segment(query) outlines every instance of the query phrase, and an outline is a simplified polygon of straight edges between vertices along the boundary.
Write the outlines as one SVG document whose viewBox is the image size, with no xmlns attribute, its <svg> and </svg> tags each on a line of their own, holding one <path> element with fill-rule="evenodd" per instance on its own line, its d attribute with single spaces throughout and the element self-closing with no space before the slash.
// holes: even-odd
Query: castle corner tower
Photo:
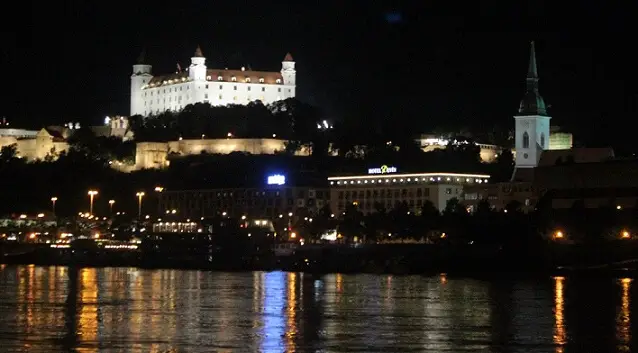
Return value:
<svg viewBox="0 0 638 353">
<path fill-rule="evenodd" d="M 133 65 L 133 72 L 131 76 L 131 93 L 130 112 L 130 116 L 135 115 L 145 115 L 144 102 L 142 98 L 141 92 L 144 86 L 150 82 L 152 78 L 152 66 L 146 63 L 146 54 L 144 49 L 139 56 L 135 65 Z"/>
<path fill-rule="evenodd" d="M 530 49 L 530 56 L 527 76 L 526 81 L 526 93 L 520 103 L 518 114 L 514 116 L 515 122 L 515 146 L 516 152 L 515 169 L 534 168 L 538 166 L 542 152 L 548 149 L 549 145 L 550 123 L 551 118 L 547 112 L 547 108 L 543 99 L 539 93 L 538 84 L 539 79 L 536 62 L 535 47 L 534 42 L 531 42 Z"/>
<path fill-rule="evenodd" d="M 200 47 L 198 46 L 195 52 L 193 57 L 191 57 L 191 64 L 189 68 L 189 78 L 193 81 L 206 81 L 206 76 L 207 68 L 205 64 L 206 60 L 204 56 Z"/>
<path fill-rule="evenodd" d="M 296 77 L 295 62 L 291 54 L 287 53 L 282 63 L 282 68 L 281 73 L 283 80 L 284 85 L 289 85 L 296 86 Z"/>
</svg>

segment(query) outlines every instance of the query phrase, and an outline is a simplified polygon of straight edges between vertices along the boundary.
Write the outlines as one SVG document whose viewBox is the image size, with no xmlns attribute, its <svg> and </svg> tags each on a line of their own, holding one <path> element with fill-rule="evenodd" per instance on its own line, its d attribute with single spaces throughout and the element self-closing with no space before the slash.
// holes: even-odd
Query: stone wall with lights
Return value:
<svg viewBox="0 0 638 353">
<path fill-rule="evenodd" d="M 251 139 L 232 138 L 228 139 L 201 139 L 183 140 L 164 142 L 139 142 L 136 146 L 136 159 L 135 170 L 148 169 L 155 169 L 168 167 L 169 163 L 168 158 L 169 154 L 181 156 L 198 155 L 203 153 L 214 154 L 229 154 L 233 152 L 243 152 L 257 155 L 264 154 L 274 154 L 285 150 L 286 140 L 269 138 L 257 139 Z M 309 156 L 311 151 L 307 148 L 303 148 L 295 154 L 301 156 Z"/>
<path fill-rule="evenodd" d="M 67 143 L 62 141 L 58 142 L 43 128 L 34 138 L 20 138 L 12 136 L 0 136 L 0 147 L 16 145 L 16 150 L 18 157 L 23 158 L 29 161 L 42 160 L 49 156 L 51 156 L 55 160 L 61 152 L 65 151 L 70 147 Z"/>
</svg>

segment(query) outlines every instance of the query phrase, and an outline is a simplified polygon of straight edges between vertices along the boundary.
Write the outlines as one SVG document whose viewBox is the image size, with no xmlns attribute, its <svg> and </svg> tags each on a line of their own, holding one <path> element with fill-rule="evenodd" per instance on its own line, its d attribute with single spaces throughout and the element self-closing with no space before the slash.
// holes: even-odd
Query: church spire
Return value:
<svg viewBox="0 0 638 353">
<path fill-rule="evenodd" d="M 535 49 L 535 45 L 534 41 L 531 41 L 530 46 L 530 55 L 528 71 L 528 75 L 527 77 L 528 79 L 533 78 L 538 79 L 537 67 L 536 60 Z"/>
<path fill-rule="evenodd" d="M 538 84 L 539 79 L 536 60 L 535 49 L 535 44 L 533 40 L 530 44 L 530 53 L 528 71 L 526 81 L 526 93 L 520 104 L 519 110 L 519 114 L 524 115 L 536 115 L 547 116 L 546 105 L 539 93 Z"/>
</svg>

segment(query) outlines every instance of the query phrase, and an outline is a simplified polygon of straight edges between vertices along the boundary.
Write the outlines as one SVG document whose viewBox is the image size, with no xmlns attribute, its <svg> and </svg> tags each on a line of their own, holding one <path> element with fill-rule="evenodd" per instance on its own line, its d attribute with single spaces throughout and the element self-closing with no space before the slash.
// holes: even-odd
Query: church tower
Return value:
<svg viewBox="0 0 638 353">
<path fill-rule="evenodd" d="M 539 79 L 537 69 L 534 42 L 531 42 L 530 57 L 527 77 L 526 82 L 526 93 L 524 97 L 521 101 L 518 113 L 515 117 L 515 146 L 516 152 L 515 169 L 533 168 L 538 166 L 542 152 L 548 149 L 549 145 L 550 121 L 551 117 L 547 113 L 545 102 L 539 93 L 538 84 Z"/>
<path fill-rule="evenodd" d="M 296 86 L 296 77 L 295 62 L 291 54 L 287 53 L 282 63 L 282 68 L 281 72 L 283 80 L 283 85 L 287 85 Z"/>
<path fill-rule="evenodd" d="M 131 76 L 131 93 L 130 112 L 130 116 L 135 115 L 146 115 L 144 108 L 144 101 L 142 95 L 142 87 L 149 83 L 153 76 L 151 72 L 153 66 L 146 64 L 146 58 L 145 51 L 142 51 L 135 65 L 133 65 L 133 72 Z"/>
</svg>

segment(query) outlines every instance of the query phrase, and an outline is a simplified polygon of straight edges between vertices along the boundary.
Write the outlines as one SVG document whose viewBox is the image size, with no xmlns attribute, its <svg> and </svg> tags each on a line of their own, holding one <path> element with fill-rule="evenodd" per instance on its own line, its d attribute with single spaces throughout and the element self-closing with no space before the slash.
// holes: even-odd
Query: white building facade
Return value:
<svg viewBox="0 0 638 353">
<path fill-rule="evenodd" d="M 217 69 L 209 69 L 206 65 L 206 59 L 198 47 L 187 70 L 165 75 L 153 76 L 152 71 L 152 66 L 145 63 L 143 56 L 133 68 L 133 73 L 131 77 L 131 96 L 130 115 L 138 115 L 147 116 L 168 111 L 179 111 L 189 104 L 202 103 L 208 103 L 215 106 L 222 106 L 232 104 L 244 105 L 250 102 L 260 100 L 264 104 L 269 104 L 277 101 L 295 97 L 296 93 L 296 76 L 295 63 L 291 55 L 287 54 L 282 62 L 282 68 L 280 72 L 272 72 L 248 70 L 243 67 L 239 70 Z"/>
</svg>

